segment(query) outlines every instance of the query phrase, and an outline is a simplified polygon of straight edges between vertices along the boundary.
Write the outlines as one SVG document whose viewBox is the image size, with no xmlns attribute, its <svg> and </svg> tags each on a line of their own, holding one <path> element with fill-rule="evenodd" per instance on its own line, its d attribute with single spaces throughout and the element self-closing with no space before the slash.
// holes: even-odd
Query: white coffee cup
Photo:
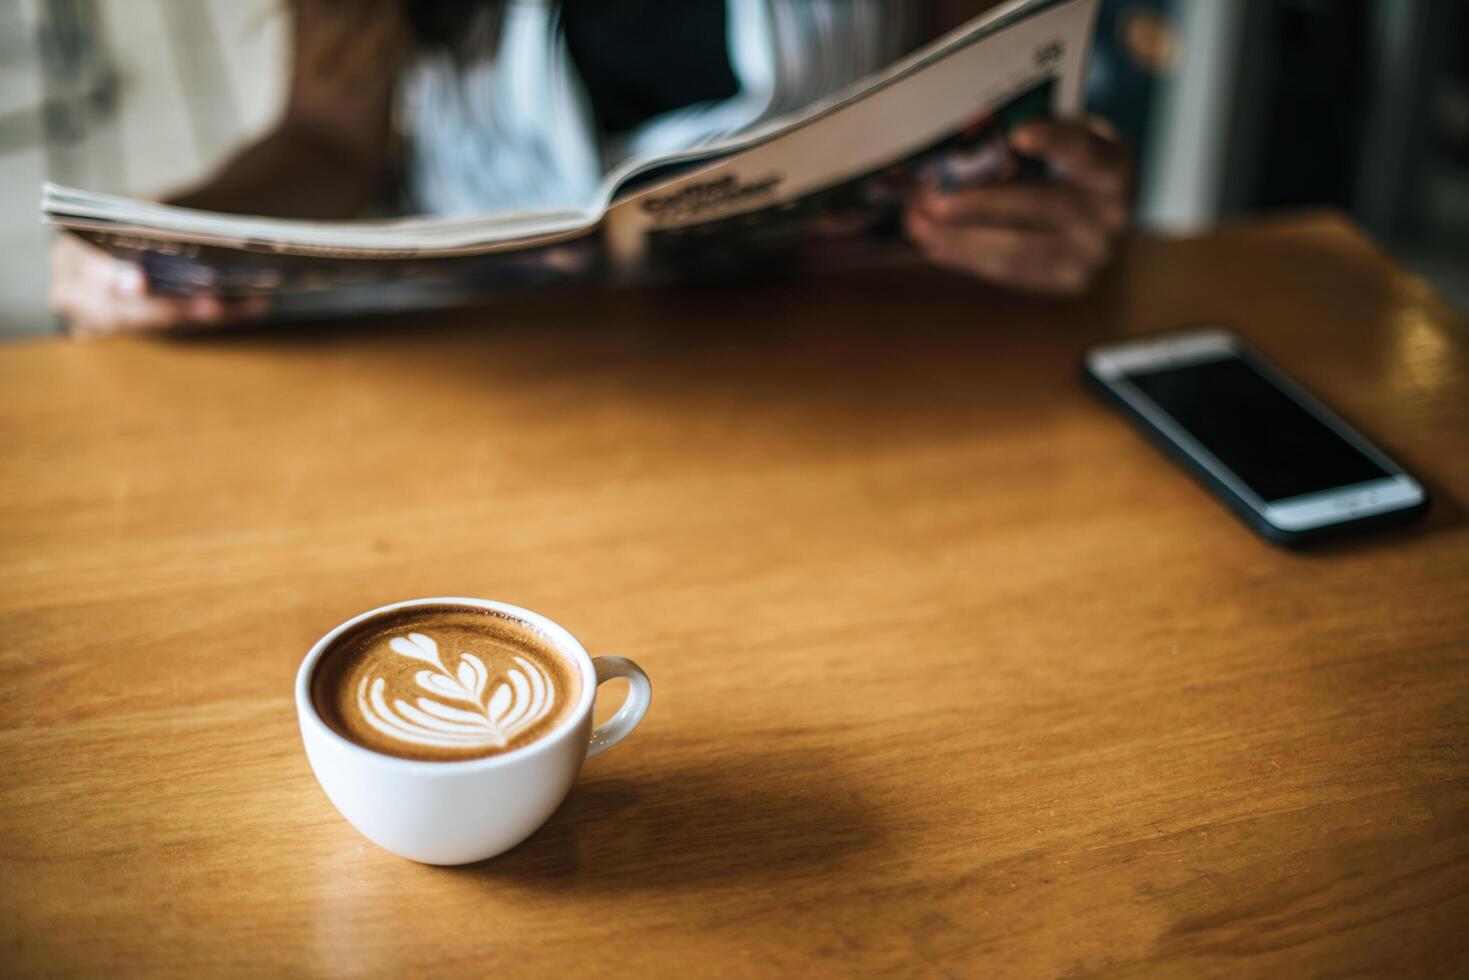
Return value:
<svg viewBox="0 0 1469 980">
<path fill-rule="evenodd" d="M 383 606 L 343 622 L 317 642 L 304 659 L 296 677 L 296 704 L 304 745 L 312 769 L 331 802 L 361 834 L 393 853 L 427 864 L 452 865 L 479 861 L 508 850 L 535 832 L 566 798 L 584 760 L 618 743 L 638 725 L 649 707 L 652 687 L 645 673 L 631 660 L 613 656 L 592 659 L 569 631 L 539 614 L 506 603 L 470 598 L 442 597 L 404 601 Z M 318 661 L 341 633 L 366 619 L 421 605 L 469 606 L 493 611 L 529 626 L 581 672 L 580 697 L 574 710 L 556 728 L 534 742 L 503 754 L 465 761 L 439 762 L 411 760 L 379 753 L 353 743 L 329 727 L 318 714 L 311 695 L 311 678 Z M 592 721 L 596 688 L 614 677 L 629 680 L 628 696 L 614 716 L 593 730 Z"/>
</svg>

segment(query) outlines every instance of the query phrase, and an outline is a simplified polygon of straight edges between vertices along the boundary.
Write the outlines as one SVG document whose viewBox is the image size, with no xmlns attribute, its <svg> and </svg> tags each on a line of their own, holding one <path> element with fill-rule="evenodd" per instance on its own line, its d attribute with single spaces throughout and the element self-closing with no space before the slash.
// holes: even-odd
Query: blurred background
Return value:
<svg viewBox="0 0 1469 980">
<path fill-rule="evenodd" d="M 1398 258 L 1434 282 L 1451 301 L 1469 310 L 1469 4 L 1462 0 L 1103 0 L 1088 93 L 1091 110 L 1114 121 L 1137 150 L 1139 166 L 1138 226 L 1186 235 L 1227 220 L 1280 209 L 1331 208 L 1347 213 Z M 54 329 L 46 304 L 48 230 L 38 222 L 38 191 L 44 179 L 120 193 L 152 197 L 188 183 L 271 121 L 285 89 L 286 0 L 0 0 L 0 300 L 0 336 L 15 337 Z"/>
</svg>

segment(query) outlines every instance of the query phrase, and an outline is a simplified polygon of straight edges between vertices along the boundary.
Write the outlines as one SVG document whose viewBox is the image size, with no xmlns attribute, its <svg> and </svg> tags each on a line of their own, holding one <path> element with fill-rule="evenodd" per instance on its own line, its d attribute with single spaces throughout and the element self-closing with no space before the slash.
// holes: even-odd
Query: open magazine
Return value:
<svg viewBox="0 0 1469 980">
<path fill-rule="evenodd" d="M 470 217 L 321 222 L 239 216 L 176 207 L 46 184 L 43 199 L 44 217 L 115 254 L 140 260 L 155 293 L 179 295 L 205 291 L 224 296 L 264 295 L 308 301 L 325 296 L 324 311 L 352 306 L 341 297 L 369 293 L 378 307 L 398 303 L 429 306 L 433 300 L 594 278 L 645 280 L 714 275 L 778 264 L 782 269 L 850 252 L 854 242 L 877 241 L 894 234 L 905 195 L 918 184 L 959 185 L 1045 176 L 1008 146 L 1008 131 L 1028 118 L 1075 115 L 1081 108 L 1087 55 L 1098 0 L 1013 0 L 917 51 L 875 75 L 792 115 L 762 120 L 734 136 L 678 153 L 627 161 L 604 176 L 596 203 L 584 210 L 488 214 Z"/>
</svg>

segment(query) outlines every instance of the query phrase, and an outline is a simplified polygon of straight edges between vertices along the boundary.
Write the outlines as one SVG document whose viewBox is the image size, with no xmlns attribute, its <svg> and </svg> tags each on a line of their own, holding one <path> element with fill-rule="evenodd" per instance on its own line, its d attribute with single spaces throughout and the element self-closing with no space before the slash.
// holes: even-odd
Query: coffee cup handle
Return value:
<svg viewBox="0 0 1469 980">
<path fill-rule="evenodd" d="M 586 755 L 588 759 L 618 743 L 638 725 L 648 709 L 651 699 L 651 685 L 647 676 L 637 664 L 626 658 L 618 656 L 606 656 L 593 659 L 597 686 L 616 678 L 626 678 L 629 682 L 628 693 L 619 710 L 608 720 L 592 731 Z"/>
</svg>

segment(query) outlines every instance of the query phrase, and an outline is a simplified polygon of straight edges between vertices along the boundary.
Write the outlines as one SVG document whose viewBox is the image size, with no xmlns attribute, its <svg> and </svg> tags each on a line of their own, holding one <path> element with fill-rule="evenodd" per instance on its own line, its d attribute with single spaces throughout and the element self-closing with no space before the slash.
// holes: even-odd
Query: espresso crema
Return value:
<svg viewBox="0 0 1469 980">
<path fill-rule="evenodd" d="M 372 617 L 344 631 L 323 654 L 312 675 L 311 694 L 317 713 L 334 731 L 358 745 L 386 755 L 425 761 L 456 761 L 496 755 L 528 745 L 556 728 L 576 708 L 581 692 L 580 668 L 531 625 L 496 611 L 469 606 L 435 605 L 408 607 Z"/>
</svg>

